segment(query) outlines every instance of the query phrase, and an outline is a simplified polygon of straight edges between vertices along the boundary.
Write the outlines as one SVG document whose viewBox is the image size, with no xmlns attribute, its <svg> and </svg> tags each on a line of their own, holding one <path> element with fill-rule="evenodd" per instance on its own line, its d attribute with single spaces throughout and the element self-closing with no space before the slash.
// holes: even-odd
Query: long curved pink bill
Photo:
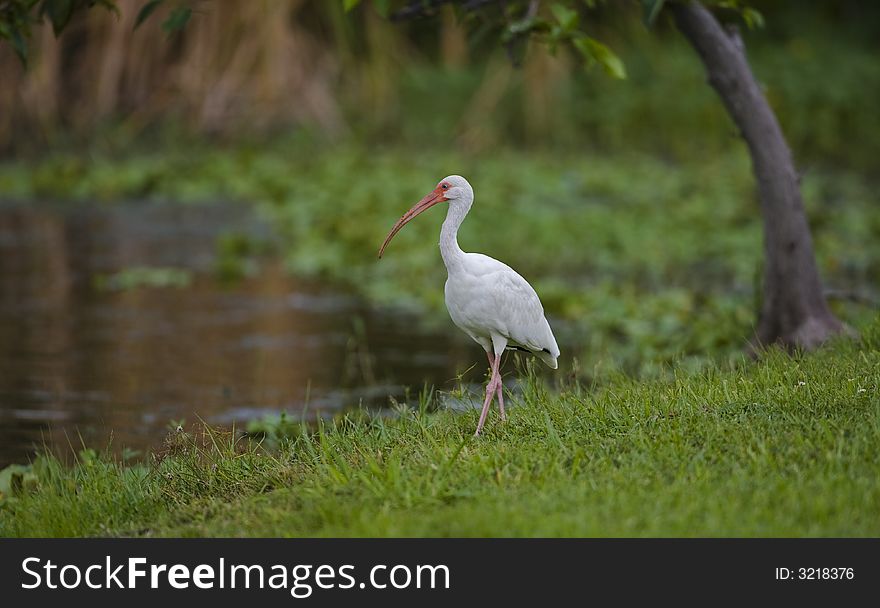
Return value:
<svg viewBox="0 0 880 608">
<path fill-rule="evenodd" d="M 395 224 L 385 239 L 378 253 L 378 258 L 382 257 L 387 246 L 393 238 L 407 223 L 426 210 L 436 204 L 447 200 L 443 197 L 442 193 L 435 190 L 423 198 L 400 218 Z"/>
</svg>

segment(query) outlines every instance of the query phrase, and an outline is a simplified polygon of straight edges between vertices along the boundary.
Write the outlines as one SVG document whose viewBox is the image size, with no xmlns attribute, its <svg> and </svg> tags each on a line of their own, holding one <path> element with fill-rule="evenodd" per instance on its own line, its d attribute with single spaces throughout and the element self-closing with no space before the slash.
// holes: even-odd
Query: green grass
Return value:
<svg viewBox="0 0 880 608">
<path fill-rule="evenodd" d="M 640 381 L 622 377 L 597 389 L 576 385 L 550 391 L 534 378 L 527 379 L 505 425 L 493 414 L 484 437 L 472 439 L 477 412 L 432 411 L 429 395 L 391 419 L 352 414 L 297 436 L 280 449 L 265 453 L 259 447 L 215 431 L 198 436 L 172 431 L 166 452 L 146 465 L 126 466 L 85 451 L 76 465 L 68 468 L 44 456 L 18 481 L 16 493 L 0 506 L 0 536 L 130 535 L 397 536 L 875 536 L 880 534 L 880 384 L 880 320 L 876 320 L 857 341 L 841 340 L 813 354 L 793 356 L 773 350 L 759 363 L 743 362 L 735 369 L 709 368 L 700 372 L 675 371 L 668 380 Z"/>
</svg>

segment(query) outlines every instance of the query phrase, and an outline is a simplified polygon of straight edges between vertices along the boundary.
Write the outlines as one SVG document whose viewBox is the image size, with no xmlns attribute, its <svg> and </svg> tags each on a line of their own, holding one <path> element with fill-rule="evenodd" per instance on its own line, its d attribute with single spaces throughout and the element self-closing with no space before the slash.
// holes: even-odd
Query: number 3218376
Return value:
<svg viewBox="0 0 880 608">
<path fill-rule="evenodd" d="M 777 567 L 775 575 L 777 580 L 854 580 L 854 569 L 847 567 L 803 567 L 790 569 L 785 567 Z"/>
</svg>

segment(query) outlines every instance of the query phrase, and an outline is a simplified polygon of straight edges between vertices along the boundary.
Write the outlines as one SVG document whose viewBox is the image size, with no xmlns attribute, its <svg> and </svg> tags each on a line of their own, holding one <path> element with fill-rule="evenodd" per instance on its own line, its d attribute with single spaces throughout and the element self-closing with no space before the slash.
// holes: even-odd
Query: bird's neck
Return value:
<svg viewBox="0 0 880 608">
<path fill-rule="evenodd" d="M 447 215 L 442 226 L 439 246 L 443 260 L 449 272 L 452 272 L 460 263 L 464 255 L 464 253 L 457 243 L 457 233 L 460 226 L 469 211 L 470 205 L 463 201 L 449 204 Z"/>
</svg>

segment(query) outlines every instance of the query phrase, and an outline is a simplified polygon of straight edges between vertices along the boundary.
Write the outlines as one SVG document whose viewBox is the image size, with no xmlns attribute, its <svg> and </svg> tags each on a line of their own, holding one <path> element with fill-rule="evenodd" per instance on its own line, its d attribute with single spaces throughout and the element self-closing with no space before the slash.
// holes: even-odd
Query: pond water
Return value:
<svg viewBox="0 0 880 608">
<path fill-rule="evenodd" d="M 481 351 L 449 323 L 429 330 L 414 314 L 370 308 L 363 300 L 340 288 L 290 277 L 276 262 L 264 261 L 256 274 L 229 285 L 215 278 L 217 236 L 231 230 L 264 236 L 267 231 L 243 206 L 187 206 L 147 203 L 105 206 L 0 205 L 0 465 L 26 461 L 43 442 L 61 454 L 87 446 L 101 449 L 109 444 L 143 450 L 160 445 L 170 421 L 182 419 L 228 425 L 279 412 L 331 413 L 360 404 L 380 408 L 404 396 L 407 385 L 417 390 L 426 383 L 445 389 L 453 388 L 457 371 L 476 363 L 476 381 L 483 372 Z M 99 279 L 137 267 L 183 269 L 184 286 L 144 286 L 127 289 L 100 288 Z"/>
</svg>

